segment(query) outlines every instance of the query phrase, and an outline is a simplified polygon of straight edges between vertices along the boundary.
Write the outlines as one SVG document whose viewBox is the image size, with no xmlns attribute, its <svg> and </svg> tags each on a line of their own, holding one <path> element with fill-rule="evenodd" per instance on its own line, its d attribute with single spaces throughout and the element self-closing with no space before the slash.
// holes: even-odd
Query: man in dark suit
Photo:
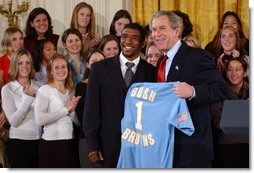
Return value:
<svg viewBox="0 0 254 173">
<path fill-rule="evenodd" d="M 108 167 L 116 167 L 120 151 L 121 139 L 121 120 L 124 114 L 124 102 L 127 91 L 132 82 L 151 82 L 155 81 L 156 75 L 156 69 L 149 64 L 144 60 L 140 58 L 140 51 L 144 41 L 145 37 L 143 29 L 138 23 L 126 24 L 122 32 L 121 39 L 121 43 L 120 43 L 122 51 L 118 57 L 109 58 L 93 64 L 91 68 L 88 85 L 84 110 L 84 129 L 87 141 L 89 156 L 92 162 L 101 163 L 101 167 L 107 168 Z M 124 79 L 131 78 L 126 75 L 130 73 L 134 74 L 130 83 L 130 84 Z M 134 64 L 130 71 L 126 65 L 127 62 Z"/>
<path fill-rule="evenodd" d="M 160 11 L 155 13 L 152 19 L 150 27 L 151 27 L 153 39 L 158 48 L 162 50 L 167 57 L 166 63 L 164 63 L 165 69 L 162 78 L 159 74 L 162 68 L 164 56 L 158 63 L 158 67 L 157 80 L 164 81 L 160 79 L 165 77 L 167 82 L 180 81 L 180 84 L 174 85 L 173 90 L 177 97 L 185 98 L 190 112 L 195 130 L 194 134 L 191 136 L 184 135 L 183 133 L 176 129 L 175 134 L 175 143 L 173 167 L 179 167 L 202 168 L 211 167 L 211 162 L 213 158 L 213 146 L 211 126 L 210 104 L 217 101 L 225 99 L 228 88 L 222 77 L 218 72 L 214 63 L 212 56 L 204 50 L 190 47 L 181 41 L 182 27 L 183 26 L 181 18 L 171 11 Z"/>
</svg>

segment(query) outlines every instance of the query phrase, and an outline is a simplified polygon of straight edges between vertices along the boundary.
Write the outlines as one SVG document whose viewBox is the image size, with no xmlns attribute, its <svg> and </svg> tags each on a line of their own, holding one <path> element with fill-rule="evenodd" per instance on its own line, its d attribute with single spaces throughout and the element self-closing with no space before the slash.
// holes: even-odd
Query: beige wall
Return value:
<svg viewBox="0 0 254 173">
<path fill-rule="evenodd" d="M 42 7 L 46 9 L 49 13 L 52 19 L 54 33 L 61 35 L 65 29 L 68 29 L 70 21 L 73 9 L 74 9 L 75 5 L 83 0 L 28 0 L 30 4 L 29 10 L 27 12 L 20 15 L 20 29 L 24 30 L 27 17 L 31 10 L 36 7 Z M 103 35 L 107 34 L 109 29 L 108 29 L 112 19 L 116 11 L 120 9 L 127 9 L 131 14 L 131 0 L 86 0 L 84 1 L 92 5 L 96 14 L 97 32 Z M 4 31 L 8 26 L 7 18 L 0 14 L 0 39 L 1 41 Z M 14 5 L 14 9 L 16 9 L 16 4 L 19 0 L 13 0 Z M 0 0 L 0 1 L 5 3 L 9 0 Z"/>
</svg>

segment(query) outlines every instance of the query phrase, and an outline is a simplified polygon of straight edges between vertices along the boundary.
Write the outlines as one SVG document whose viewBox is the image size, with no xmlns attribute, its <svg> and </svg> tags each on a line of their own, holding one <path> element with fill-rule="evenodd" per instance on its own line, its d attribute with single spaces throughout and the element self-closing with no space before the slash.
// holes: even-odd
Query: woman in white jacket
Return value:
<svg viewBox="0 0 254 173">
<path fill-rule="evenodd" d="M 12 168 L 34 168 L 38 167 L 38 146 L 39 140 L 41 136 L 41 127 L 35 122 L 34 109 L 34 103 L 36 92 L 40 86 L 40 83 L 34 81 L 34 70 L 33 65 L 32 58 L 30 54 L 27 50 L 22 49 L 15 52 L 12 56 L 10 63 L 9 76 L 10 74 L 10 82 L 5 85 L 1 90 L 2 102 L 2 106 L 10 125 L 9 135 L 9 139 L 7 145 L 7 154 L 10 164 Z"/>
<path fill-rule="evenodd" d="M 35 116 L 38 123 L 44 127 L 43 130 L 42 139 L 39 145 L 39 167 L 48 168 L 62 168 L 66 167 L 71 168 L 77 167 L 79 163 L 77 150 L 74 145 L 73 124 L 79 125 L 79 122 L 76 116 L 75 109 L 80 98 L 80 96 L 76 97 L 72 95 L 74 95 L 74 84 L 71 77 L 70 68 L 66 58 L 61 55 L 55 55 L 52 56 L 47 68 L 47 76 L 48 82 L 39 89 L 36 96 L 35 107 Z"/>
</svg>

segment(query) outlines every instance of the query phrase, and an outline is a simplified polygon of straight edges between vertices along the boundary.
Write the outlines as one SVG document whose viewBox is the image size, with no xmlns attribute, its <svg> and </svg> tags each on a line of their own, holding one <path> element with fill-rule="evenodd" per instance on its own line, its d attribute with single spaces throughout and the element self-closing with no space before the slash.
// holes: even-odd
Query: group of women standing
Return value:
<svg viewBox="0 0 254 173">
<path fill-rule="evenodd" d="M 50 16 L 46 10 L 40 7 L 33 9 L 30 13 L 26 22 L 25 37 L 19 28 L 8 28 L 5 32 L 1 44 L 3 54 L 0 58 L 0 80 L 2 108 L 6 118 L 1 114 L 0 119 L 1 133 L 5 123 L 10 124 L 9 137 L 7 144 L 7 156 L 12 168 L 30 168 L 45 167 L 49 168 L 80 167 L 97 167 L 89 159 L 86 152 L 85 134 L 82 128 L 84 105 L 87 85 L 89 81 L 89 73 L 92 63 L 119 55 L 120 51 L 119 42 L 123 25 L 133 22 L 130 15 L 126 10 L 119 10 L 115 15 L 109 29 L 110 34 L 101 37 L 95 30 L 95 16 L 92 6 L 83 1 L 75 6 L 71 19 L 70 26 L 61 36 L 53 33 L 53 28 Z M 222 18 L 220 27 L 212 42 L 208 44 L 205 48 L 214 55 L 218 69 L 229 83 L 235 96 L 240 99 L 249 99 L 248 74 L 248 39 L 243 35 L 241 22 L 237 14 L 233 12 L 226 12 Z M 146 54 L 148 62 L 155 66 L 162 53 L 152 42 L 147 45 Z M 217 152 L 216 158 L 220 156 Z M 216 118 L 220 117 L 219 113 Z"/>
<path fill-rule="evenodd" d="M 60 168 L 67 167 L 71 168 L 80 167 L 93 167 L 91 162 L 89 166 L 89 160 L 84 150 L 84 133 L 80 126 L 82 122 L 83 108 L 85 97 L 86 86 L 88 82 L 89 70 L 92 63 L 102 60 L 106 57 L 112 57 L 120 54 L 118 38 L 124 24 L 132 22 L 129 13 L 125 10 L 121 10 L 115 17 L 110 30 L 115 35 L 110 35 L 103 37 L 101 43 L 101 36 L 95 30 L 95 16 L 92 6 L 83 1 L 75 6 L 71 19 L 70 26 L 61 36 L 53 33 L 53 28 L 50 16 L 46 10 L 40 7 L 33 9 L 30 13 L 26 22 L 25 37 L 19 28 L 8 28 L 5 32 L 1 45 L 3 54 L 0 58 L 0 73 L 1 99 L 3 111 L 1 109 L 1 131 L 5 123 L 10 125 L 6 151 L 8 160 L 11 168 L 35 168 L 39 167 L 54 168 Z M 128 19 L 124 20 L 127 13 Z M 1 166 L 7 166 L 5 163 Z"/>
</svg>

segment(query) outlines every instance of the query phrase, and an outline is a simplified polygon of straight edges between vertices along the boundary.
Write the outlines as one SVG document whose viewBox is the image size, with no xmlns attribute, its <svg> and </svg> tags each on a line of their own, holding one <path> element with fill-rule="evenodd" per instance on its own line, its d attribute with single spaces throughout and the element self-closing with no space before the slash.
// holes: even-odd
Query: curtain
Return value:
<svg viewBox="0 0 254 173">
<path fill-rule="evenodd" d="M 183 12 L 188 14 L 191 21 L 193 25 L 193 30 L 192 35 L 197 38 L 200 42 L 202 47 L 204 48 L 208 42 L 212 40 L 216 32 L 217 32 L 220 19 L 226 11 L 233 11 L 237 13 L 241 19 L 243 26 L 243 30 L 246 36 L 249 37 L 249 0 L 133 0 L 132 9 L 132 17 L 134 22 L 137 22 L 144 26 L 150 23 L 152 15 L 159 10 L 179 10 Z"/>
</svg>

